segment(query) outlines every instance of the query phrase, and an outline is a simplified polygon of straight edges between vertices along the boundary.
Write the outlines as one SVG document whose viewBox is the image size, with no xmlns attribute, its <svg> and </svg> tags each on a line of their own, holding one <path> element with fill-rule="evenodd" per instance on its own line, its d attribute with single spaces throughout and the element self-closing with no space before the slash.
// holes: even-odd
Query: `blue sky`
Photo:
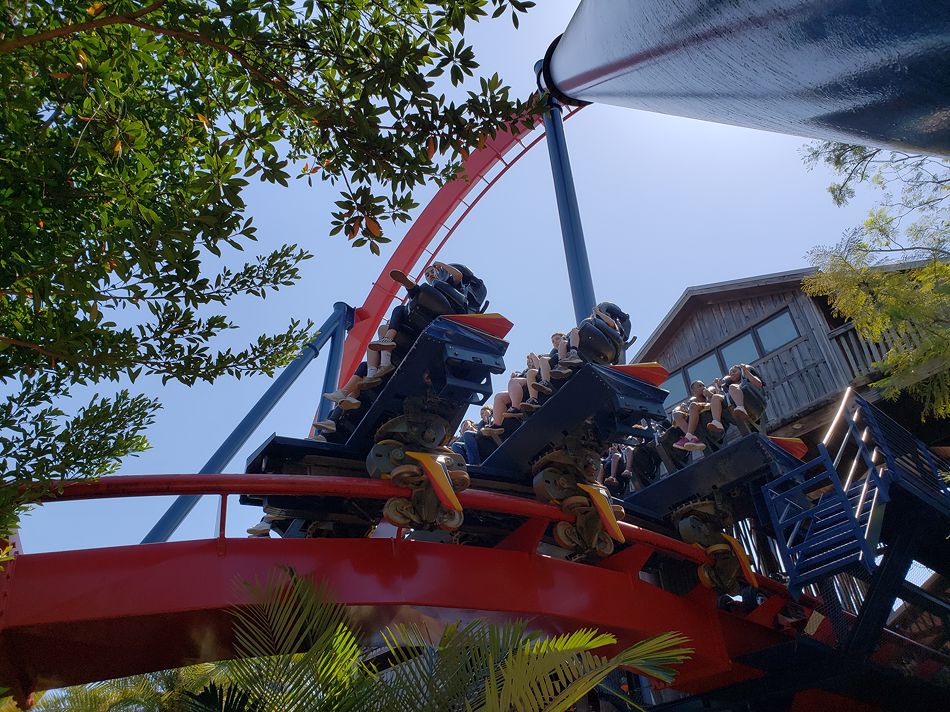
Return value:
<svg viewBox="0 0 950 712">
<path fill-rule="evenodd" d="M 824 170 L 806 171 L 800 156 L 805 139 L 605 106 L 588 106 L 565 126 L 597 298 L 618 302 L 632 317 L 634 332 L 644 341 L 686 287 L 802 267 L 809 247 L 836 241 L 843 231 L 863 220 L 873 196 L 862 194 L 847 208 L 836 208 L 825 190 L 832 176 Z M 441 254 L 444 260 L 468 264 L 487 284 L 492 307 L 514 321 L 507 364 L 519 367 L 528 351 L 546 349 L 550 332 L 571 327 L 573 316 L 547 151 L 542 143 L 511 169 L 470 214 Z M 322 322 L 338 299 L 359 306 L 388 257 L 350 248 L 343 238 L 327 236 L 336 188 L 299 182 L 289 188 L 255 185 L 248 192 L 249 211 L 259 228 L 260 252 L 293 241 L 314 253 L 298 285 L 266 299 L 236 302 L 231 314 L 243 327 L 237 335 L 249 338 L 267 329 L 279 330 L 291 316 Z M 270 382 L 264 377 L 186 387 L 146 379 L 133 387 L 160 396 L 165 406 L 149 435 L 154 449 L 123 463 L 122 474 L 196 473 Z M 25 518 L 20 536 L 26 553 L 137 543 L 169 505 L 170 497 L 47 504 Z M 577 2 L 555 0 L 527 14 L 516 33 L 507 20 L 483 23 L 471 33 L 485 75 L 498 71 L 522 97 L 534 88 L 533 64 L 567 24 Z M 304 437 L 319 399 L 324 358 L 314 362 L 226 471 L 242 472 L 245 459 L 270 433 Z M 217 498 L 205 498 L 175 535 L 176 540 L 212 536 Z M 260 513 L 232 502 L 230 508 L 228 535 L 240 536 Z M 409 226 L 389 228 L 397 240 Z M 418 197 L 423 206 L 434 188 Z"/>
</svg>

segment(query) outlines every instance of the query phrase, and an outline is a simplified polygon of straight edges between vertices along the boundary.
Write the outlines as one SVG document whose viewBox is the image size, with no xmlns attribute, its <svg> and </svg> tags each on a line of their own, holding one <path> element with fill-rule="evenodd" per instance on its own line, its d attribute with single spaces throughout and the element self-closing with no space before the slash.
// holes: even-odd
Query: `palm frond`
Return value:
<svg viewBox="0 0 950 712">
<path fill-rule="evenodd" d="M 433 641 L 427 631 L 409 626 L 397 626 L 384 632 L 383 636 L 395 664 L 386 676 L 387 695 L 398 704 L 391 709 L 404 709 L 422 712 L 466 709 L 466 701 L 478 693 L 484 679 L 495 666 L 495 661 L 500 660 L 527 639 L 533 639 L 533 635 L 526 633 L 526 624 L 519 622 L 498 626 L 476 621 L 463 625 L 450 625 L 445 628 L 438 642 Z"/>
<path fill-rule="evenodd" d="M 230 686 L 222 686 L 216 683 L 212 683 L 200 692 L 196 693 L 192 692 L 185 694 L 182 699 L 181 712 L 258 712 L 258 708 L 251 702 L 247 693 L 237 688 Z"/>
<path fill-rule="evenodd" d="M 581 630 L 574 633 L 539 640 L 525 645 L 508 657 L 499 665 L 497 673 L 486 678 L 483 690 L 471 703 L 471 709 L 481 712 L 507 712 L 512 709 L 554 712 L 567 709 L 602 681 L 611 672 L 619 667 L 627 667 L 669 682 L 673 675 L 671 666 L 685 659 L 692 651 L 681 646 L 688 640 L 676 634 L 664 634 L 637 644 L 608 659 L 590 652 L 616 641 L 612 636 L 589 630 Z"/>
<path fill-rule="evenodd" d="M 361 663 L 361 650 L 357 636 L 349 626 L 346 608 L 331 601 L 326 587 L 298 577 L 292 572 L 275 571 L 263 581 L 246 584 L 253 603 L 232 612 L 235 622 L 235 650 L 240 657 L 229 664 L 228 676 L 232 684 L 246 693 L 250 702 L 263 712 L 318 712 L 322 710 L 359 710 L 371 692 L 374 682 L 373 674 Z"/>
<path fill-rule="evenodd" d="M 578 674 L 573 680 L 569 680 L 563 690 L 544 707 L 545 712 L 563 712 L 597 685 L 601 683 L 610 672 L 620 667 L 632 669 L 640 673 L 668 682 L 675 678 L 675 671 L 671 667 L 689 658 L 694 649 L 684 647 L 689 641 L 685 636 L 670 632 L 640 642 L 616 655 L 608 659 L 585 652 L 578 656 L 578 664 L 573 668 Z"/>
</svg>

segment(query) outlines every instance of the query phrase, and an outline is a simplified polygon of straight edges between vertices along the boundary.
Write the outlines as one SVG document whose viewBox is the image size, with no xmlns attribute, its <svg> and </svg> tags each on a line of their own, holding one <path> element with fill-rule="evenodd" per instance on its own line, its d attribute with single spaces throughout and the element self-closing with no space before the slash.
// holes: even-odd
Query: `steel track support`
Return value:
<svg viewBox="0 0 950 712">
<path fill-rule="evenodd" d="M 353 308 L 342 302 L 336 302 L 332 313 L 321 327 L 316 337 L 281 373 L 201 469 L 198 474 L 214 474 L 222 472 L 310 363 L 318 356 L 322 347 L 339 331 L 345 332 L 353 323 Z M 140 543 L 166 542 L 200 500 L 201 496 L 179 496 Z M 339 352 L 336 356 L 336 373 L 338 378 L 343 338 L 336 339 L 339 344 Z M 328 365 L 328 380 L 334 356 L 331 350 L 331 359 Z"/>
</svg>

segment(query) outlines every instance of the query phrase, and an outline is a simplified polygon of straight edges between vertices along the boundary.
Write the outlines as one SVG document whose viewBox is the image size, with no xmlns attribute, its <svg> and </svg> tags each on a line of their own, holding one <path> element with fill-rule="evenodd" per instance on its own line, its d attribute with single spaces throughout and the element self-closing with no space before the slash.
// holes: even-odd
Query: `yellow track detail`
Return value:
<svg viewBox="0 0 950 712">
<path fill-rule="evenodd" d="M 406 452 L 407 455 L 420 463 L 440 503 L 447 509 L 458 512 L 462 511 L 463 509 L 446 471 L 436 457 L 428 453 L 420 452 Z"/>
<path fill-rule="evenodd" d="M 758 584 L 757 578 L 752 568 L 747 555 L 740 543 L 734 538 L 724 533 L 721 534 L 726 540 L 732 549 L 740 563 L 744 577 L 747 583 L 754 587 Z"/>
<path fill-rule="evenodd" d="M 625 539 L 614 514 L 608 497 L 604 491 L 597 487 L 579 482 L 577 486 L 587 494 L 592 502 L 598 514 L 607 533 L 616 541 L 620 543 L 624 543 Z"/>
</svg>

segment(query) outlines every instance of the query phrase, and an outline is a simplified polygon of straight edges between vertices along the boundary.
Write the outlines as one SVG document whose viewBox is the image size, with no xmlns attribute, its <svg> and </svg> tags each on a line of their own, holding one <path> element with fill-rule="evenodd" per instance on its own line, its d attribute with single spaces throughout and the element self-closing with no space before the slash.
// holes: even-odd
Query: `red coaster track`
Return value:
<svg viewBox="0 0 950 712">
<path fill-rule="evenodd" d="M 69 483 L 56 501 L 150 495 L 208 494 L 221 496 L 220 532 L 215 539 L 18 556 L 4 571 L 0 586 L 3 607 L 0 628 L 0 675 L 18 699 L 25 701 L 31 691 L 87 682 L 227 657 L 230 647 L 228 608 L 243 602 L 236 582 L 266 575 L 275 566 L 293 567 L 297 574 L 325 579 L 341 603 L 372 607 L 374 618 L 384 624 L 405 607 L 420 609 L 431 618 L 445 620 L 486 612 L 529 619 L 544 630 L 559 631 L 591 626 L 613 632 L 623 645 L 672 629 L 688 635 L 696 652 L 677 677 L 676 688 L 696 693 L 760 676 L 761 671 L 734 661 L 736 657 L 789 640 L 791 633 L 776 630 L 772 621 L 789 600 L 787 592 L 771 580 L 760 580 L 770 599 L 746 617 L 717 609 L 715 593 L 699 586 L 680 596 L 640 577 L 644 565 L 656 554 L 699 564 L 707 560 L 697 548 L 628 524 L 621 524 L 628 546 L 595 565 L 575 563 L 537 553 L 538 544 L 551 522 L 571 518 L 559 509 L 529 499 L 476 490 L 459 493 L 465 510 L 501 513 L 523 518 L 523 524 L 494 548 L 394 539 L 225 539 L 226 494 L 338 495 L 353 498 L 383 499 L 406 492 L 386 482 L 360 478 L 265 475 L 112 476 L 95 483 Z"/>
</svg>

